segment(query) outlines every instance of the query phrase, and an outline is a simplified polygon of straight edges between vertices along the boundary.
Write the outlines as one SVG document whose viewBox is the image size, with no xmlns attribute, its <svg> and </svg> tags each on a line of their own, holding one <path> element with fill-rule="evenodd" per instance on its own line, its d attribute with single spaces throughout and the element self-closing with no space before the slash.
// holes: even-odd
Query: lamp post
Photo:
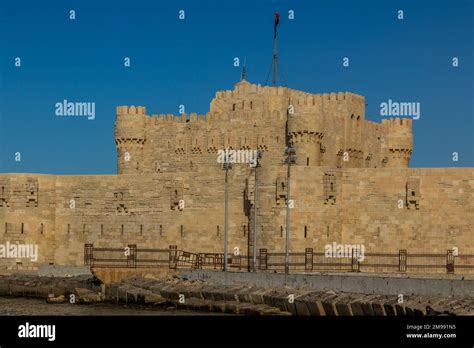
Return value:
<svg viewBox="0 0 474 348">
<path fill-rule="evenodd" d="M 296 163 L 296 148 L 290 146 L 285 149 L 285 158 L 284 163 L 287 164 L 287 188 L 286 221 L 286 225 L 285 248 L 285 273 L 288 274 L 289 272 L 289 241 L 290 219 L 290 171 L 291 165 Z"/>
<path fill-rule="evenodd" d="M 262 156 L 261 151 L 257 149 L 257 155 L 255 159 L 251 161 L 250 166 L 255 169 L 254 170 L 255 177 L 254 198 L 254 222 L 253 245 L 253 263 L 252 268 L 253 272 L 256 272 L 257 254 L 257 192 L 258 188 L 257 177 L 257 169 L 260 165 L 260 160 Z"/>
<path fill-rule="evenodd" d="M 232 164 L 233 156 L 226 151 L 224 158 L 223 168 L 225 171 L 225 208 L 224 237 L 224 272 L 228 271 L 227 270 L 228 256 L 228 251 L 227 253 L 228 247 L 228 170 L 232 168 Z"/>
</svg>

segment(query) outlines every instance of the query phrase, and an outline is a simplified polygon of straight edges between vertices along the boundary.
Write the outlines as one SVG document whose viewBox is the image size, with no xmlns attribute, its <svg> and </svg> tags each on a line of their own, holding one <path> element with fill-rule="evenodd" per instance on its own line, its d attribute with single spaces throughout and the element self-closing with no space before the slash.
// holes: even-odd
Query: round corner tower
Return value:
<svg viewBox="0 0 474 348">
<path fill-rule="evenodd" d="M 145 114 L 145 107 L 139 106 L 118 106 L 116 114 L 115 133 L 115 142 L 117 149 L 117 164 L 118 174 L 135 174 L 143 172 L 143 150 L 146 140 L 146 124 L 147 118 Z"/>
<path fill-rule="evenodd" d="M 387 167 L 408 167 L 413 148 L 412 119 L 408 118 L 396 118 L 394 119 L 386 119 L 382 120 L 382 125 L 385 136 L 385 141 L 384 148 L 387 159 Z"/>
</svg>

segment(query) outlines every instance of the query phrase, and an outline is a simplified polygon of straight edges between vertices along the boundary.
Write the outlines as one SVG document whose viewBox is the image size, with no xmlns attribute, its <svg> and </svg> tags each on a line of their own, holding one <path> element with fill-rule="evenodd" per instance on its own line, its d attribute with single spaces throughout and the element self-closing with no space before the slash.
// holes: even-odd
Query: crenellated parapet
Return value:
<svg viewBox="0 0 474 348">
<path fill-rule="evenodd" d="M 145 114 L 146 110 L 145 107 L 139 106 L 138 107 L 132 106 L 118 106 L 116 112 L 115 135 L 116 143 L 122 141 L 130 140 L 145 141 L 146 127 L 147 117 Z"/>
<path fill-rule="evenodd" d="M 272 153 L 272 161 L 280 160 L 279 155 L 288 143 L 297 148 L 298 165 L 313 166 L 325 166 L 330 165 L 341 168 L 384 167 L 408 167 L 412 149 L 411 119 L 386 119 L 379 123 L 365 120 L 365 97 L 349 92 L 309 93 L 285 87 L 262 86 L 242 80 L 231 90 L 217 92 L 211 103 L 210 111 L 203 115 L 183 113 L 179 115 L 163 114 L 147 116 L 145 108 L 140 106 L 118 106 L 115 136 L 118 154 L 119 174 L 158 172 L 162 170 L 173 170 L 189 163 L 201 163 L 209 160 L 206 156 L 215 156 L 219 149 L 259 150 Z"/>
<path fill-rule="evenodd" d="M 218 91 L 211 103 L 210 112 L 237 112 L 259 110 L 271 111 L 278 110 L 286 110 L 290 105 L 298 111 L 313 112 L 320 112 L 324 107 L 329 110 L 340 110 L 343 103 L 345 105 L 350 104 L 350 108 L 360 117 L 364 118 L 365 102 L 365 97 L 353 93 L 347 92 L 315 94 L 300 91 L 285 87 L 278 87 L 262 86 L 259 84 L 252 84 L 244 80 L 235 85 L 234 90 Z"/>
<path fill-rule="evenodd" d="M 155 114 L 151 115 L 151 119 L 150 120 L 151 124 L 166 124 L 187 123 L 198 123 L 203 124 L 206 120 L 206 118 L 209 113 L 206 115 L 199 115 L 195 113 L 188 114 L 184 113 L 178 116 L 171 114 Z"/>
</svg>

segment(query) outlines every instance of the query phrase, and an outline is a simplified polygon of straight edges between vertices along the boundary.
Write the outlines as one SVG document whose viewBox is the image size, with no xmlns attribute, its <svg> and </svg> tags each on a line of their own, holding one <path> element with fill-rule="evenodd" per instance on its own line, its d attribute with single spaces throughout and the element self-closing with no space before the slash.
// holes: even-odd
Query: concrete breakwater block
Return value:
<svg viewBox="0 0 474 348">
<path fill-rule="evenodd" d="M 406 315 L 404 307 L 398 304 L 395 305 L 396 315 L 399 316 L 404 316 Z"/>
<path fill-rule="evenodd" d="M 386 315 L 389 316 L 395 316 L 396 314 L 396 312 L 394 306 L 391 305 L 393 304 L 386 303 L 383 305 Z"/>
<path fill-rule="evenodd" d="M 361 306 L 363 313 L 364 316 L 374 316 L 375 314 L 372 307 L 370 303 L 364 302 L 365 303 L 361 303 Z"/>
<path fill-rule="evenodd" d="M 150 290 L 146 289 L 142 289 L 128 284 L 123 284 L 113 283 L 105 286 L 105 301 L 113 302 L 117 303 L 117 302 L 138 304 L 157 305 L 168 305 L 169 301 L 165 298 L 159 294 L 155 293 Z"/>
<path fill-rule="evenodd" d="M 372 308 L 374 313 L 374 315 L 379 316 L 385 316 L 385 314 L 384 309 L 382 304 L 373 302 L 372 304 Z"/>
<path fill-rule="evenodd" d="M 237 291 L 236 295 L 239 302 L 251 302 L 252 298 L 251 299 L 251 294 L 253 290 L 251 287 L 245 287 Z"/>
<path fill-rule="evenodd" d="M 352 316 L 352 314 L 349 305 L 345 303 L 338 302 L 334 305 L 336 306 L 337 314 L 339 316 Z"/>
<path fill-rule="evenodd" d="M 89 289 L 85 288 L 76 288 L 74 292 L 75 296 L 75 302 L 78 303 L 94 303 L 101 302 L 101 296 L 97 293 Z"/>
<path fill-rule="evenodd" d="M 351 302 L 350 305 L 353 316 L 363 316 L 364 314 L 362 307 L 362 304 L 359 302 Z"/>
<path fill-rule="evenodd" d="M 254 315 L 282 315 L 283 312 L 276 308 L 263 303 L 263 297 L 268 290 L 257 288 L 252 289 L 245 298 L 249 302 L 239 302 L 237 294 L 243 290 L 248 290 L 243 286 L 224 286 L 187 284 L 171 284 L 161 283 L 162 288 L 156 284 L 146 284 L 147 290 L 134 285 L 141 284 L 135 280 L 130 282 L 115 283 L 105 286 L 105 298 L 107 301 L 142 304 L 151 304 L 167 306 L 182 309 L 187 309 L 211 312 L 224 313 Z M 191 294 L 195 296 L 185 296 Z M 184 294 L 184 298 L 179 296 Z M 285 301 L 289 300 L 285 297 Z"/>
<path fill-rule="evenodd" d="M 165 305 L 167 302 L 168 301 L 161 296 L 153 293 L 149 293 L 144 295 L 144 303 L 150 305 Z"/>
<path fill-rule="evenodd" d="M 0 276 L 0 296 L 34 297 L 43 298 L 47 299 L 49 294 L 53 294 L 56 296 L 73 294 L 76 288 L 86 288 L 97 292 L 100 291 L 100 282 L 92 275 L 83 275 L 75 277 L 68 277 L 64 278 L 60 277 L 43 277 L 32 274 L 11 274 L 13 275 Z"/>
<path fill-rule="evenodd" d="M 232 286 L 227 289 L 226 290 L 224 294 L 224 299 L 227 301 L 237 301 L 238 299 L 237 294 L 241 289 L 245 288 L 244 286 L 240 285 L 236 285 Z"/>
<path fill-rule="evenodd" d="M 263 288 L 255 288 L 250 294 L 251 300 L 253 304 L 264 304 L 264 296 L 270 290 Z"/>
<path fill-rule="evenodd" d="M 52 295 L 54 294 L 50 294 L 51 296 L 46 299 L 46 302 L 52 304 L 64 303 L 68 301 L 64 295 L 56 296 Z"/>
<path fill-rule="evenodd" d="M 117 302 L 119 301 L 118 296 L 118 292 L 119 284 L 115 283 L 113 283 L 105 286 L 105 292 L 104 297 L 105 295 L 105 300 L 111 302 Z"/>
<path fill-rule="evenodd" d="M 307 316 L 311 315 L 309 310 L 306 304 L 306 302 L 300 299 L 295 299 L 294 301 L 297 315 L 302 316 Z"/>
<path fill-rule="evenodd" d="M 325 300 L 321 302 L 326 316 L 336 316 L 336 310 L 334 305 L 333 302 Z"/>
<path fill-rule="evenodd" d="M 397 297 L 383 295 L 346 293 L 330 291 L 299 289 L 289 287 L 279 288 L 268 288 L 246 285 L 228 285 L 172 279 L 171 281 L 161 281 L 149 280 L 142 282 L 136 280 L 132 282 L 124 281 L 117 286 L 113 284 L 115 291 L 106 288 L 106 299 L 117 299 L 124 302 L 145 303 L 147 294 L 160 295 L 159 302 L 175 308 L 193 309 L 198 308 L 213 312 L 253 315 L 268 315 L 273 314 L 307 316 L 313 315 L 324 316 L 384 316 L 407 315 L 418 316 L 425 315 L 423 306 L 427 299 L 418 299 L 406 302 L 402 305 L 397 303 Z M 469 312 L 470 308 L 466 299 L 440 302 L 436 299 L 429 299 L 434 306 L 447 306 L 458 311 Z M 430 315 L 438 315 L 444 313 L 435 309 L 430 309 Z M 145 289 L 133 285 L 145 285 Z"/>
</svg>

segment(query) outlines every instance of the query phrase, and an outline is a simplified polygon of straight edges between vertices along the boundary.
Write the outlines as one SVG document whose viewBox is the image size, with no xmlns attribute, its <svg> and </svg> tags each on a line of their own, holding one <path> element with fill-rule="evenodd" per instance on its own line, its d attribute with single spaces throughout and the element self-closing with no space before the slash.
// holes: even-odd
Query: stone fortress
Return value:
<svg viewBox="0 0 474 348">
<path fill-rule="evenodd" d="M 117 106 L 115 133 L 119 175 L 95 175 L 73 176 L 26 174 L 0 174 L 0 243 L 36 243 L 39 247 L 39 260 L 35 263 L 28 260 L 0 259 L 0 268 L 30 269 L 45 263 L 82 265 L 84 261 L 84 243 L 92 243 L 97 247 L 124 247 L 131 243 L 143 248 L 167 249 L 170 244 L 191 252 L 223 252 L 224 228 L 224 170 L 217 160 L 219 149 L 260 150 L 262 155 L 257 173 L 258 197 L 254 203 L 255 169 L 244 163 L 235 163 L 229 173 L 229 254 L 238 247 L 243 254 L 252 256 L 253 234 L 257 233 L 257 248 L 267 248 L 269 252 L 283 252 L 285 247 L 285 226 L 287 191 L 287 167 L 284 163 L 285 147 L 292 145 L 296 150 L 296 163 L 291 166 L 291 197 L 290 252 L 303 252 L 308 247 L 323 253 L 326 243 L 364 244 L 366 252 L 394 252 L 404 248 L 410 252 L 445 253 L 447 249 L 457 248 L 460 254 L 473 254 L 474 198 L 474 170 L 470 168 L 408 168 L 413 148 L 411 119 L 385 119 L 378 123 L 365 120 L 365 97 L 348 92 L 313 94 L 284 87 L 265 87 L 249 83 L 244 78 L 231 90 L 217 92 L 206 115 L 148 115 L 144 106 Z M 257 204 L 257 232 L 253 227 L 254 204 Z"/>
</svg>

